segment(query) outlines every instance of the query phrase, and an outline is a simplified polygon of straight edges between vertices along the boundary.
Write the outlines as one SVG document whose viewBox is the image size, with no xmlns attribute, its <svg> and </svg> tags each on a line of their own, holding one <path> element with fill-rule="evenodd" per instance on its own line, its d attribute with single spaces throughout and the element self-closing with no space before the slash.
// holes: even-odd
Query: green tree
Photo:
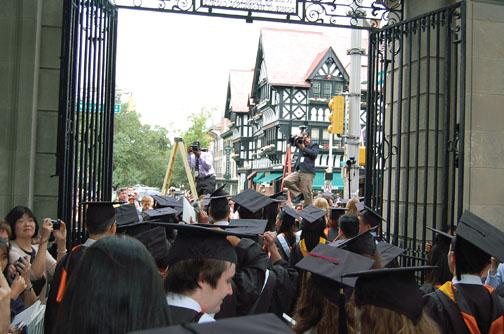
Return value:
<svg viewBox="0 0 504 334">
<path fill-rule="evenodd" d="M 202 148 L 206 148 L 210 142 L 211 138 L 207 132 L 207 123 L 212 113 L 212 109 L 203 108 L 199 113 L 194 113 L 189 116 L 189 118 L 191 125 L 187 130 L 181 133 L 181 137 L 184 141 L 186 147 L 195 141 L 199 141 Z M 177 186 L 183 186 L 187 189 L 189 189 L 188 181 L 180 157 L 177 157 L 172 181 L 172 185 Z"/>
<path fill-rule="evenodd" d="M 171 148 L 171 144 L 165 128 L 157 126 L 142 125 L 139 118 L 140 115 L 135 111 L 123 112 L 116 114 L 115 119 L 113 178 L 113 183 L 115 187 L 130 186 L 136 184 L 142 184 L 155 187 L 161 187 L 164 179 L 167 163 Z M 125 106 L 120 110 L 126 110 Z"/>
</svg>

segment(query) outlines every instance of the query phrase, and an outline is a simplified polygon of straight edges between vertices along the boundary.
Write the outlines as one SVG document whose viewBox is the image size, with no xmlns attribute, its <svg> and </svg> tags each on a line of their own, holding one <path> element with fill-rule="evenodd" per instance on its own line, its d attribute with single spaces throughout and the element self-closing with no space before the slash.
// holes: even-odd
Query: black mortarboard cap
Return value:
<svg viewBox="0 0 504 334">
<path fill-rule="evenodd" d="M 361 202 L 357 204 L 357 208 L 360 213 L 364 218 L 364 219 L 367 223 L 373 227 L 380 225 L 381 221 L 382 221 L 386 220 L 374 210 Z"/>
<path fill-rule="evenodd" d="M 325 228 L 326 224 L 324 219 L 321 219 L 325 216 L 326 212 L 319 208 L 311 205 L 301 210 L 303 211 L 298 212 L 299 216 L 302 217 L 301 226 L 300 225 L 301 230 L 308 231 L 316 231 Z"/>
<path fill-rule="evenodd" d="M 201 324 L 194 323 L 182 325 L 131 332 L 131 334 L 193 334 L 212 334 L 216 333 L 223 334 L 233 334 L 237 333 L 244 334 L 274 334 L 293 333 L 293 331 L 275 315 L 266 313 L 265 314 L 228 318 L 212 322 L 201 323 Z"/>
<path fill-rule="evenodd" d="M 230 197 L 229 193 L 226 191 L 224 189 L 226 185 L 224 184 L 211 193 L 210 197 L 210 201 L 218 199 L 222 199 L 224 198 L 226 199 Z"/>
<path fill-rule="evenodd" d="M 358 277 L 354 290 L 355 305 L 359 307 L 365 305 L 372 305 L 388 309 L 407 316 L 415 325 L 420 320 L 423 310 L 423 293 L 418 287 L 414 273 L 418 271 L 426 270 L 430 270 L 437 267 L 429 266 L 424 266 L 420 267 L 387 268 L 348 273 L 343 276 L 348 277 Z"/>
<path fill-rule="evenodd" d="M 143 243 L 153 257 L 158 267 L 165 268 L 168 264 L 169 244 L 167 240 L 165 228 L 161 227 L 155 227 L 139 234 L 135 236 L 137 239 Z"/>
<path fill-rule="evenodd" d="M 236 233 L 252 234 L 257 235 L 264 233 L 267 225 L 268 220 L 256 219 L 231 219 L 229 225 L 223 227 L 228 231 L 232 231 Z"/>
<path fill-rule="evenodd" d="M 241 234 L 221 229 L 209 224 L 203 225 L 176 224 L 172 226 L 177 230 L 177 237 L 169 253 L 168 264 L 171 265 L 183 260 L 203 258 L 227 261 L 237 263 L 237 255 L 232 245 L 226 240 L 226 236 L 233 235 L 242 236 Z"/>
<path fill-rule="evenodd" d="M 386 242 L 379 242 L 376 246 L 381 258 L 381 263 L 382 267 L 385 267 L 398 257 L 405 252 L 405 249 L 400 248 L 394 245 L 390 244 Z"/>
<path fill-rule="evenodd" d="M 177 198 L 170 196 L 158 195 L 154 195 L 152 196 L 154 200 L 156 205 L 155 206 L 156 208 L 163 207 L 170 207 L 174 208 L 177 207 L 181 207 L 184 205 Z"/>
<path fill-rule="evenodd" d="M 341 283 L 348 286 L 353 287 L 356 281 L 356 278 L 343 278 L 343 274 L 350 272 L 361 271 L 366 270 L 372 267 L 374 260 L 330 245 L 323 245 L 319 244 L 300 261 L 296 265 L 297 268 L 307 271 L 337 283 Z"/>
<path fill-rule="evenodd" d="M 371 256 L 375 253 L 376 249 L 376 243 L 374 238 L 371 233 L 374 229 L 372 229 L 365 232 L 359 234 L 354 237 L 348 239 L 339 245 L 337 247 L 362 255 Z"/>
<path fill-rule="evenodd" d="M 298 213 L 299 217 L 300 216 L 309 223 L 313 223 L 322 218 L 325 216 L 326 212 L 319 208 L 312 205 L 310 205 Z"/>
<path fill-rule="evenodd" d="M 168 207 L 162 207 L 160 208 L 148 210 L 144 212 L 147 217 L 151 220 L 165 220 L 171 218 L 172 218 L 176 215 L 178 211 L 174 208 Z"/>
<path fill-rule="evenodd" d="M 441 231 L 441 230 L 426 226 L 428 227 L 426 228 L 432 231 L 436 233 L 435 234 L 439 235 L 451 241 L 454 237 L 455 236 L 448 233 Z"/>
<path fill-rule="evenodd" d="M 331 219 L 335 220 L 340 219 L 338 218 L 346 213 L 346 208 L 336 207 L 331 207 L 330 210 L 331 210 L 330 215 Z"/>
<path fill-rule="evenodd" d="M 233 201 L 250 212 L 254 213 L 275 202 L 270 198 L 263 195 L 252 189 L 248 189 L 233 197 Z"/>
<path fill-rule="evenodd" d="M 272 194 L 274 195 L 267 196 L 271 199 L 276 202 L 283 202 L 288 200 L 287 195 L 282 191 L 283 192 L 279 192 Z"/>
<path fill-rule="evenodd" d="M 120 206 L 115 209 L 116 221 L 118 228 L 123 228 L 135 225 L 140 224 L 139 216 L 136 208 L 134 204 L 125 204 Z"/>
<path fill-rule="evenodd" d="M 460 220 L 456 230 L 457 238 L 462 238 L 473 245 L 495 258 L 500 262 L 504 262 L 504 232 L 495 227 L 476 215 L 467 210 L 465 210 Z"/>
<path fill-rule="evenodd" d="M 290 207 L 287 206 L 282 209 L 282 210 L 285 214 L 295 219 L 299 218 L 300 217 L 299 212 L 294 209 Z"/>
<path fill-rule="evenodd" d="M 86 208 L 86 226 L 99 227 L 105 225 L 111 225 L 113 222 L 115 217 L 116 211 L 114 206 L 114 202 L 86 202 L 87 207 Z"/>
</svg>

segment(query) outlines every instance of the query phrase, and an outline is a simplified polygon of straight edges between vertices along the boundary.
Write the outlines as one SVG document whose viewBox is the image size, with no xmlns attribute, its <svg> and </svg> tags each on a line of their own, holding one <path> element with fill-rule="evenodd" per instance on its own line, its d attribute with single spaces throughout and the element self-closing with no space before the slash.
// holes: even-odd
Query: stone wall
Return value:
<svg viewBox="0 0 504 334">
<path fill-rule="evenodd" d="M 466 108 L 465 178 L 464 206 L 504 230 L 504 62 L 504 3 L 500 1 L 494 1 L 472 0 L 467 3 L 467 78 L 466 82 L 467 90 Z"/>
<path fill-rule="evenodd" d="M 59 79 L 59 62 L 63 0 L 0 0 L 0 46 L 0 137 L 0 217 L 4 216 L 10 208 L 16 205 L 26 205 L 33 209 L 37 217 L 55 216 L 57 212 L 58 178 L 53 176 L 56 171 L 56 156 Z"/>
</svg>

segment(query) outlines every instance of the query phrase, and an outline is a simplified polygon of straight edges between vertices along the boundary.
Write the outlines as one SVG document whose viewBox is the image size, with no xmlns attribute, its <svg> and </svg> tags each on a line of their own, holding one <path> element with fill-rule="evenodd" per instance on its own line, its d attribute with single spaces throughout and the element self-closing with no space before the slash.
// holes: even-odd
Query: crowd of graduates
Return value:
<svg viewBox="0 0 504 334">
<path fill-rule="evenodd" d="M 19 206 L 12 209 L 0 224 L 0 262 L 3 274 L 0 278 L 0 333 L 27 332 L 27 327 L 10 324 L 18 315 L 38 301 L 45 305 L 44 333 L 291 333 L 429 333 L 504 334 L 504 288 L 500 262 L 504 262 L 504 233 L 473 213 L 465 211 L 453 232 L 433 229 L 434 240 L 427 247 L 429 254 L 425 265 L 413 267 L 401 266 L 405 250 L 389 243 L 382 235 L 382 217 L 357 198 L 335 204 L 331 194 L 320 194 L 310 206 L 292 205 L 282 193 L 267 197 L 250 188 L 232 197 L 222 187 L 194 201 L 182 197 L 154 195 L 139 207 L 138 203 L 98 202 L 83 203 L 87 241 L 66 251 L 67 227 L 64 222 L 47 218 L 39 223 L 29 208 Z M 194 216 L 186 221 L 185 202 L 190 203 Z M 425 278 L 424 284 L 419 286 L 419 278 Z"/>
</svg>

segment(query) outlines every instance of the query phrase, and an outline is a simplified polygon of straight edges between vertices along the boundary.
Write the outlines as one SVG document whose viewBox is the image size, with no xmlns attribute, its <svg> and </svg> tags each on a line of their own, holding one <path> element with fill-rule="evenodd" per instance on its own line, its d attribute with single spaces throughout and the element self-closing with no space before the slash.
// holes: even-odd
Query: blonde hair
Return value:
<svg viewBox="0 0 504 334">
<path fill-rule="evenodd" d="M 354 197 L 347 202 L 346 207 L 347 211 L 346 212 L 347 215 L 353 215 L 358 216 L 359 213 L 357 208 L 357 204 L 360 202 L 358 198 Z"/>
<path fill-rule="evenodd" d="M 154 203 L 154 198 L 149 195 L 144 195 L 142 198 L 141 203 L 144 204 L 142 203 L 146 203 L 148 202 L 151 207 Z"/>
<path fill-rule="evenodd" d="M 328 201 L 324 198 L 316 198 L 313 203 L 315 207 L 317 207 L 325 211 L 326 213 L 326 224 L 327 224 L 329 220 L 330 210 L 329 211 L 330 207 Z"/>
<path fill-rule="evenodd" d="M 356 324 L 360 333 L 387 334 L 391 333 L 404 334 L 421 334 L 425 333 L 434 334 L 440 334 L 439 326 L 424 312 L 416 325 L 407 316 L 391 310 L 373 305 L 364 305 L 360 307 L 356 307 Z"/>
<path fill-rule="evenodd" d="M 300 295 L 297 303 L 294 318 L 297 324 L 293 327 L 294 333 L 301 334 L 313 329 L 316 334 L 338 334 L 339 322 L 339 306 L 333 303 L 326 298 L 322 292 L 314 282 L 310 273 L 306 274 L 302 281 Z M 347 312 L 347 322 L 348 334 L 355 334 L 353 325 L 354 321 L 353 302 L 349 301 L 345 305 Z"/>
</svg>

